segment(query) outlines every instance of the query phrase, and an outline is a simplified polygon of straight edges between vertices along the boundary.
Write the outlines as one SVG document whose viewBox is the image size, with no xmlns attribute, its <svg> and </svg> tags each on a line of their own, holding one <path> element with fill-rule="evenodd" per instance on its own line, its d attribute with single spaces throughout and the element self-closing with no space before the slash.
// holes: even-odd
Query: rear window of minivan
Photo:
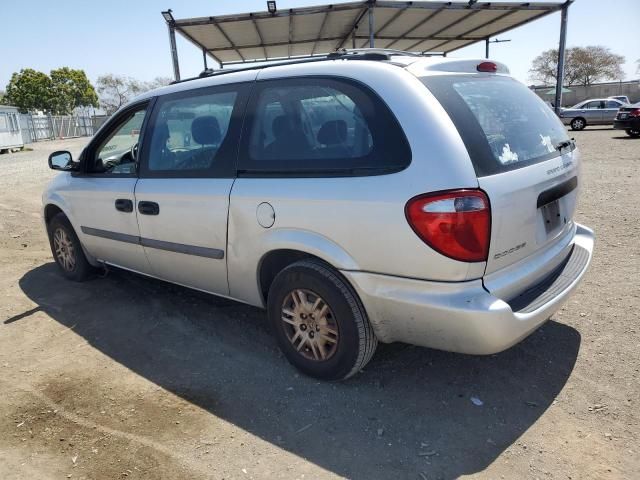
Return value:
<svg viewBox="0 0 640 480">
<path fill-rule="evenodd" d="M 486 176 L 504 172 L 547 160 L 560 155 L 558 146 L 568 140 L 567 131 L 552 109 L 524 85 L 512 78 L 504 76 L 460 75 L 445 75 L 421 78 L 423 82 L 442 104 L 458 130 L 468 150 L 478 176 Z"/>
</svg>

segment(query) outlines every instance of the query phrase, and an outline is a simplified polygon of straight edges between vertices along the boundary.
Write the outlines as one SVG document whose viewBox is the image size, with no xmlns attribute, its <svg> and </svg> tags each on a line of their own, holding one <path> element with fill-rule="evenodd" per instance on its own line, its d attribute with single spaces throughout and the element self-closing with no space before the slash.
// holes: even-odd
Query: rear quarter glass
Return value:
<svg viewBox="0 0 640 480">
<path fill-rule="evenodd" d="M 524 85 L 510 77 L 494 75 L 444 75 L 425 77 L 420 79 L 444 107 L 457 129 L 468 151 L 478 178 L 516 169 L 551 159 L 560 155 L 560 151 L 555 147 L 569 139 L 566 130 L 551 108 Z"/>
</svg>

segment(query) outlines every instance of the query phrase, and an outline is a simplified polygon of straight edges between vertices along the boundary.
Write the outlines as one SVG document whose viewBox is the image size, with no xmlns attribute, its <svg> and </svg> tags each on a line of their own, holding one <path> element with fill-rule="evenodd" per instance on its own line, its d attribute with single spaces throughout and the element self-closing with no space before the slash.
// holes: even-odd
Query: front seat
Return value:
<svg viewBox="0 0 640 480">
<path fill-rule="evenodd" d="M 209 168 L 212 164 L 222 138 L 219 122 L 215 116 L 210 115 L 195 118 L 192 122 L 191 127 L 192 138 L 196 143 L 200 144 L 200 148 L 193 151 L 192 157 L 189 163 L 189 168 Z"/>
</svg>

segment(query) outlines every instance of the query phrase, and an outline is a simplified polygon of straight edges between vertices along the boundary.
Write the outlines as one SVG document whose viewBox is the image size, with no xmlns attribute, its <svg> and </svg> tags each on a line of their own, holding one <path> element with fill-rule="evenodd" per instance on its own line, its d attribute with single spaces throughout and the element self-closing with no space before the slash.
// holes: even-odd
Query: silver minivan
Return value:
<svg viewBox="0 0 640 480">
<path fill-rule="evenodd" d="M 360 371 L 372 357 L 378 342 L 400 342 L 470 354 L 494 354 L 522 340 L 553 314 L 577 286 L 591 261 L 594 233 L 573 221 L 580 183 L 579 152 L 555 114 L 524 85 L 510 77 L 505 66 L 497 62 L 426 57 L 389 51 L 363 50 L 207 75 L 146 93 L 121 109 L 102 127 L 75 162 L 69 152 L 55 152 L 48 158 L 51 168 L 62 171 L 43 193 L 43 213 L 54 257 L 67 279 L 86 280 L 98 267 L 115 266 L 266 309 L 274 335 L 288 360 L 305 374 L 324 379 L 344 379 Z"/>
</svg>

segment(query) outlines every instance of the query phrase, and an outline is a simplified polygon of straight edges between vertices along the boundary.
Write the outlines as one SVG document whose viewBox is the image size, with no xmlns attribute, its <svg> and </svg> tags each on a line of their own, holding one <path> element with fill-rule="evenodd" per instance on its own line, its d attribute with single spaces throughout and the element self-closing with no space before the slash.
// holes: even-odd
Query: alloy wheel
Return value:
<svg viewBox="0 0 640 480">
<path fill-rule="evenodd" d="M 285 298 L 282 307 L 281 318 L 285 325 L 285 332 L 290 343 L 301 355 L 310 360 L 319 361 L 324 361 L 332 357 L 337 349 L 339 338 L 339 332 L 336 320 L 330 307 L 322 297 L 312 291 L 300 289 L 292 290 Z"/>
<path fill-rule="evenodd" d="M 54 233 L 54 248 L 57 259 L 63 269 L 70 272 L 74 270 L 76 263 L 76 259 L 75 250 L 71 239 L 65 230 L 61 228 L 57 228 Z"/>
</svg>

